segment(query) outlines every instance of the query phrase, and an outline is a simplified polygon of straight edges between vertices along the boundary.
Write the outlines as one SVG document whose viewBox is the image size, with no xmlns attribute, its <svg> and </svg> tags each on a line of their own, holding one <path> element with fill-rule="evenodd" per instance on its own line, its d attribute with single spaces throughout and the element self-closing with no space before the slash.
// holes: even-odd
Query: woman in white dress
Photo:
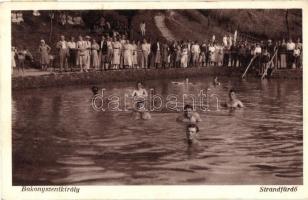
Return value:
<svg viewBox="0 0 308 200">
<path fill-rule="evenodd" d="M 126 40 L 126 41 L 123 46 L 124 47 L 123 56 L 124 61 L 123 62 L 124 68 L 131 68 L 132 66 L 132 46 L 129 41 L 130 40 Z"/>
<path fill-rule="evenodd" d="M 213 44 L 210 44 L 209 47 L 209 51 L 210 57 L 209 55 L 210 59 L 210 67 L 215 61 L 215 49 L 216 49 Z"/>
<path fill-rule="evenodd" d="M 184 44 L 182 49 L 181 56 L 181 67 L 183 68 L 187 68 L 188 62 L 188 49 L 186 44 Z"/>
<path fill-rule="evenodd" d="M 99 69 L 99 58 L 98 54 L 99 46 L 95 39 L 93 39 L 91 47 L 92 64 L 92 67 L 97 70 Z"/>
<path fill-rule="evenodd" d="M 223 58 L 224 54 L 223 50 L 223 46 L 217 46 L 218 48 L 217 62 L 218 66 L 221 66 L 223 62 Z"/>
<path fill-rule="evenodd" d="M 113 43 L 113 60 L 112 58 L 113 69 L 119 69 L 120 61 L 121 45 L 121 44 L 118 39 L 118 38 L 115 37 L 115 41 Z"/>
</svg>

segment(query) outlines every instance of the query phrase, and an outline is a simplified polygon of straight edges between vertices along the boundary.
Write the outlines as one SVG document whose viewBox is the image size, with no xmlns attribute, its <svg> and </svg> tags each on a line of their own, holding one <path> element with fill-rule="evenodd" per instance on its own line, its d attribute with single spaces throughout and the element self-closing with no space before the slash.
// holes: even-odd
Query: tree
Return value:
<svg viewBox="0 0 308 200">
<path fill-rule="evenodd" d="M 287 30 L 287 34 L 288 38 L 290 37 L 289 26 L 288 18 L 289 12 L 288 8 L 287 10 L 286 8 L 285 17 L 286 26 Z"/>
</svg>

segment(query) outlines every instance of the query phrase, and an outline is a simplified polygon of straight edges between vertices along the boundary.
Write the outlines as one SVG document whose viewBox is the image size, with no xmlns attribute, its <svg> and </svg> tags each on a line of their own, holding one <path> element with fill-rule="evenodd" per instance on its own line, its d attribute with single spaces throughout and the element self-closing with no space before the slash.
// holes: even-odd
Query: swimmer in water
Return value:
<svg viewBox="0 0 308 200">
<path fill-rule="evenodd" d="M 193 107 L 192 106 L 187 104 L 186 106 L 185 104 L 184 111 L 184 115 L 178 117 L 177 120 L 177 121 L 181 122 L 196 123 L 202 121 L 202 119 L 201 119 L 199 114 L 198 113 L 193 111 Z"/>
<path fill-rule="evenodd" d="M 214 86 L 219 86 L 220 84 L 219 80 L 218 82 L 218 77 L 216 76 L 213 81 Z"/>
<path fill-rule="evenodd" d="M 198 143 L 198 138 L 197 140 L 198 136 L 199 128 L 196 124 L 188 124 L 186 128 L 186 133 L 187 143 L 190 145 Z"/>
<path fill-rule="evenodd" d="M 244 107 L 243 103 L 239 100 L 237 98 L 234 90 L 232 88 L 229 92 L 229 101 L 225 103 L 225 105 L 223 106 L 234 109 L 237 108 L 242 108 Z"/>
<path fill-rule="evenodd" d="M 185 85 L 192 84 L 191 81 L 190 83 L 188 78 L 186 78 L 185 81 L 181 82 L 177 82 L 175 81 L 171 82 L 172 84 L 181 85 Z"/>
<path fill-rule="evenodd" d="M 146 119 L 151 119 L 151 115 L 150 114 L 145 107 L 145 103 L 146 99 L 148 96 L 148 94 L 146 90 L 143 86 L 141 82 L 138 82 L 137 85 L 137 89 L 133 91 L 132 95 L 134 99 L 135 107 L 135 119 L 143 119 L 148 120 Z"/>
<path fill-rule="evenodd" d="M 97 95 L 99 90 L 98 87 L 94 86 L 91 88 L 93 95 L 93 96 Z"/>
</svg>

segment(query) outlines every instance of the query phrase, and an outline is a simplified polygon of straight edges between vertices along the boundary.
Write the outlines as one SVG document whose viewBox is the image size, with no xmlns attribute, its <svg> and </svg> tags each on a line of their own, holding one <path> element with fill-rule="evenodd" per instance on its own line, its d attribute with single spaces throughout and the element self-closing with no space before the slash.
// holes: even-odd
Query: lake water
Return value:
<svg viewBox="0 0 308 200">
<path fill-rule="evenodd" d="M 125 112 L 95 111 L 91 105 L 92 93 L 89 86 L 80 86 L 57 88 L 46 88 L 13 92 L 13 122 L 12 126 L 13 152 L 13 185 L 114 185 L 125 184 L 132 185 L 175 184 L 179 185 L 194 184 L 202 185 L 225 184 L 303 184 L 303 111 L 302 80 L 266 80 L 262 81 L 258 79 L 244 80 L 221 77 L 221 86 L 217 87 L 211 86 L 212 78 L 198 78 L 190 79 L 188 86 L 171 83 L 178 80 L 158 80 L 145 82 L 146 90 L 152 88 L 156 94 L 166 98 L 169 94 L 180 95 L 187 92 L 197 94 L 199 90 L 209 88 L 208 94 L 216 94 L 220 101 L 225 101 L 229 88 L 235 88 L 239 99 L 244 103 L 245 109 L 231 111 L 224 109 L 216 110 L 214 98 L 210 102 L 210 111 L 199 112 L 203 121 L 198 124 L 200 128 L 198 145 L 189 146 L 186 141 L 185 124 L 178 123 L 175 119 L 183 113 L 164 109 L 159 112 L 152 112 L 152 119 L 147 121 L 133 119 L 131 110 Z M 98 84 L 105 89 L 105 95 L 117 95 L 121 97 L 125 94 L 130 94 L 136 83 L 132 82 Z"/>
</svg>

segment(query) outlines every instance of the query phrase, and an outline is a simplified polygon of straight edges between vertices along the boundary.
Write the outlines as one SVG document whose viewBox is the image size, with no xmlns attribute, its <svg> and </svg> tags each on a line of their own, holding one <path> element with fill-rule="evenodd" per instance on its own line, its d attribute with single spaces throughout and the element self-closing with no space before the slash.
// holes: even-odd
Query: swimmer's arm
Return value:
<svg viewBox="0 0 308 200">
<path fill-rule="evenodd" d="M 143 97 L 148 97 L 148 94 L 146 90 L 144 88 L 143 93 Z"/>
<path fill-rule="evenodd" d="M 238 107 L 243 108 L 244 107 L 243 103 L 239 100 L 238 99 L 237 105 Z"/>
<path fill-rule="evenodd" d="M 132 98 L 133 97 L 137 96 L 136 90 L 134 90 L 132 94 Z"/>
<path fill-rule="evenodd" d="M 195 113 L 195 116 L 194 116 L 196 120 L 196 122 L 201 122 L 202 120 L 199 114 L 197 113 Z"/>
</svg>

